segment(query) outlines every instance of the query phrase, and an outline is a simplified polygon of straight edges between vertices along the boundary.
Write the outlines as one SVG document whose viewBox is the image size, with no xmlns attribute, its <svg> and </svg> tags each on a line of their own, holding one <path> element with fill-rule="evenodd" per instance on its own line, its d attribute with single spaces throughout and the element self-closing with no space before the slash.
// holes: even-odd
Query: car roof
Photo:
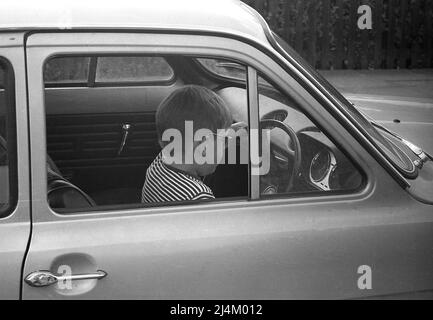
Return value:
<svg viewBox="0 0 433 320">
<path fill-rule="evenodd" d="M 54 30 L 75 29 L 127 29 L 144 30 L 149 29 L 184 30 L 219 32 L 229 33 L 250 38 L 257 41 L 267 42 L 265 33 L 259 19 L 248 6 L 238 0 L 107 0 L 103 1 L 87 0 L 16 0 L 1 4 L 0 14 L 0 31 L 33 30 L 56 29 Z"/>
</svg>

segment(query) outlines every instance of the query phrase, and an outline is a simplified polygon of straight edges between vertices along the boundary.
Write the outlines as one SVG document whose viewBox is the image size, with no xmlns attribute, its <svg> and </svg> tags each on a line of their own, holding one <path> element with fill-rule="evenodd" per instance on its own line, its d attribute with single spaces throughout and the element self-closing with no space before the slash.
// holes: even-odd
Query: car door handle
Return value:
<svg viewBox="0 0 433 320">
<path fill-rule="evenodd" d="M 67 280 L 73 281 L 78 280 L 101 279 L 107 276 L 107 274 L 105 271 L 99 270 L 93 273 L 82 274 L 70 275 L 57 275 L 49 271 L 43 270 L 39 271 L 33 272 L 26 276 L 25 281 L 27 284 L 33 287 L 43 287 L 51 285 L 56 283 L 60 281 Z"/>
<path fill-rule="evenodd" d="M 122 125 L 122 129 L 123 135 L 122 133 L 122 138 L 118 151 L 117 155 L 119 156 L 122 152 L 126 144 L 128 136 L 130 132 L 131 127 L 132 128 L 131 124 L 126 123 Z"/>
</svg>

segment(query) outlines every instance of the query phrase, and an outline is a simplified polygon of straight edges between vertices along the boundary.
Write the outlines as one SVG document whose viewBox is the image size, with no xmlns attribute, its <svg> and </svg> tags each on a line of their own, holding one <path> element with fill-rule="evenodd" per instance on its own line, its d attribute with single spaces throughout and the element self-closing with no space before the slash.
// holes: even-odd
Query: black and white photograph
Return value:
<svg viewBox="0 0 433 320">
<path fill-rule="evenodd" d="M 17 0 L 0 2 L 0 300 L 137 300 L 166 301 L 155 308 L 158 319 L 260 319 L 270 315 L 273 303 L 291 300 L 433 300 L 433 0 L 36 0 Z"/>
</svg>

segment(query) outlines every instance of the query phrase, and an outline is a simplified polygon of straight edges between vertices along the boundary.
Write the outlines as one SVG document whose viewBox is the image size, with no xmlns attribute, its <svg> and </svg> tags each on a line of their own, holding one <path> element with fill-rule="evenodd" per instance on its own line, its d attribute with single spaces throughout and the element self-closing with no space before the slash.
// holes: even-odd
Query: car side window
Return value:
<svg viewBox="0 0 433 320">
<path fill-rule="evenodd" d="M 174 77 L 174 73 L 172 69 L 165 59 L 161 57 L 148 57 L 144 56 L 140 57 L 99 57 L 97 60 L 95 83 L 114 82 L 143 82 L 154 83 L 170 81 Z"/>
<path fill-rule="evenodd" d="M 12 68 L 5 60 L 0 57 L 0 218 L 7 216 L 13 209 L 16 203 L 16 174 L 15 139 L 14 92 L 13 73 Z"/>
<path fill-rule="evenodd" d="M 88 81 L 89 71 L 90 57 L 59 57 L 50 59 L 48 63 L 46 63 L 44 73 L 44 80 L 46 84 L 86 84 Z"/>
<path fill-rule="evenodd" d="M 260 177 L 260 193 L 262 198 L 274 195 L 307 194 L 316 193 L 321 195 L 335 191 L 342 192 L 355 190 L 361 186 L 363 179 L 361 172 L 346 155 L 315 123 L 308 118 L 296 102 L 272 84 L 264 85 L 260 75 L 258 83 L 260 126 L 262 130 L 267 130 L 269 136 L 261 134 L 262 156 L 263 161 L 267 164 Z"/>
<path fill-rule="evenodd" d="M 78 87 L 112 85 L 149 84 L 166 84 L 173 81 L 175 74 L 166 59 L 162 57 L 144 56 L 71 56 L 67 57 L 56 57 L 49 59 L 45 65 L 44 72 L 44 79 L 46 86 L 66 87 L 71 86 Z"/>
<path fill-rule="evenodd" d="M 47 78 L 45 84 L 47 159 L 47 197 L 49 205 L 59 213 L 90 211 L 100 207 L 120 209 L 133 205 L 140 207 L 191 204 L 193 202 L 234 199 L 247 200 L 249 195 L 248 104 L 246 96 L 246 79 L 238 81 L 216 78 L 208 74 L 196 62 L 196 57 L 185 55 L 171 55 L 169 65 L 167 56 L 102 56 L 92 56 L 91 66 L 96 61 L 95 86 L 53 90 Z M 242 94 L 236 93 L 229 100 L 224 94 L 226 87 L 241 90 Z M 45 73 L 54 73 L 52 60 L 45 63 Z M 246 66 L 238 63 L 237 68 L 245 74 Z M 82 63 L 70 64 L 79 69 L 83 67 Z M 235 62 L 218 59 L 228 65 Z M 83 71 L 71 71 L 72 75 Z M 123 85 L 130 81 L 135 85 Z M 110 84 L 98 86 L 99 83 Z"/>
</svg>

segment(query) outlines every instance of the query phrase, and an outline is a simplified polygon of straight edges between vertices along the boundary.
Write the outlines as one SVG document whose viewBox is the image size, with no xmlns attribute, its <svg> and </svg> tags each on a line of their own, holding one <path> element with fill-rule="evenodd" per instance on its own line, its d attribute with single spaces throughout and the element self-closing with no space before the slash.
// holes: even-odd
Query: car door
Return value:
<svg viewBox="0 0 433 320">
<path fill-rule="evenodd" d="M 258 49 L 241 41 L 218 36 L 206 37 L 192 34 L 100 33 L 33 33 L 27 39 L 27 58 L 29 91 L 33 234 L 24 268 L 23 299 L 32 299 L 181 298 L 214 298 L 237 299 L 272 298 L 277 299 L 300 298 L 353 298 L 415 293 L 424 296 L 432 293 L 433 283 L 431 271 L 433 267 L 432 243 L 433 219 L 431 207 L 415 201 L 339 122 L 331 116 L 317 99 L 308 93 L 315 90 L 306 79 L 289 75 L 277 61 L 279 55 L 265 54 L 266 48 Z M 46 142 L 44 99 L 42 69 L 47 57 L 58 54 L 88 54 L 93 52 L 124 54 L 152 52 L 230 58 L 248 64 L 248 97 L 251 159 L 258 157 L 259 140 L 252 130 L 259 128 L 258 70 L 285 92 L 291 92 L 305 102 L 306 112 L 317 121 L 355 162 L 365 177 L 361 188 L 344 193 L 290 195 L 273 198 L 260 197 L 260 176 L 250 175 L 250 199 L 231 199 L 206 203 L 169 206 L 147 206 L 104 207 L 65 214 L 53 211 L 47 203 Z M 50 275 L 64 275 L 56 283 Z"/>
<path fill-rule="evenodd" d="M 27 245 L 30 235 L 30 209 L 28 159 L 27 113 L 25 79 L 23 37 L 22 33 L 7 33 L 0 33 L 0 271 L 0 299 L 20 299 L 21 270 Z"/>
</svg>

